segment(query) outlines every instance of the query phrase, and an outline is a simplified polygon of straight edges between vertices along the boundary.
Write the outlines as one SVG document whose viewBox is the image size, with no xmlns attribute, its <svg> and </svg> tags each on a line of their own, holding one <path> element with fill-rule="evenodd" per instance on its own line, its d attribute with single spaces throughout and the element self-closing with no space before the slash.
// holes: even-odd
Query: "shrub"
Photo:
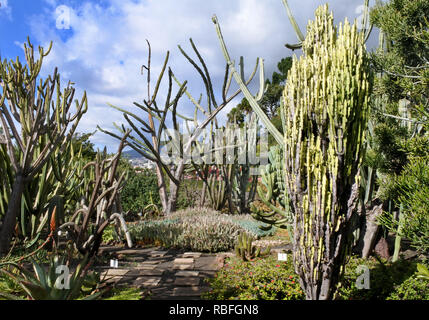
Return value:
<svg viewBox="0 0 429 320">
<path fill-rule="evenodd" d="M 244 262 L 235 257 L 229 259 L 225 267 L 218 272 L 213 279 L 207 279 L 212 289 L 210 292 L 204 294 L 202 298 L 213 300 L 303 300 L 305 297 L 298 283 L 298 278 L 295 274 L 292 262 L 290 260 L 286 262 L 279 262 L 272 256 L 263 259 L 259 259 L 249 262 Z"/>
<path fill-rule="evenodd" d="M 404 209 L 402 213 L 401 223 L 402 227 L 401 236 L 407 238 L 415 248 L 426 253 L 429 249 L 429 195 L 429 160 L 424 161 L 422 160 L 411 161 L 405 168 L 401 175 L 397 176 L 395 180 L 393 189 L 398 195 L 398 207 L 401 203 Z M 393 232 L 396 232 L 400 222 L 394 220 L 391 214 L 385 213 L 380 221 L 384 225 Z"/>
<path fill-rule="evenodd" d="M 193 208 L 174 213 L 162 219 L 141 222 L 137 224 L 130 226 L 130 231 L 133 237 L 137 241 L 159 241 L 166 247 L 180 248 L 203 252 L 217 252 L 230 250 L 234 247 L 238 234 L 244 231 L 257 238 L 262 232 L 258 226 L 262 224 L 258 222 L 251 222 L 251 216 L 240 217 L 238 216 L 229 216 L 207 208 Z"/>
<path fill-rule="evenodd" d="M 429 300 L 429 281 L 422 279 L 418 279 L 414 274 L 413 276 L 404 281 L 403 283 L 395 287 L 395 290 L 388 296 L 386 300 Z"/>
<path fill-rule="evenodd" d="M 130 176 L 121 192 L 121 201 L 122 207 L 125 212 L 130 211 L 133 213 L 140 213 L 144 211 L 145 207 L 153 202 L 155 205 L 160 206 L 160 200 L 158 190 L 157 181 L 157 177 L 155 173 L 149 170 L 145 170 L 140 173 L 131 173 Z"/>
<path fill-rule="evenodd" d="M 418 289 L 420 284 L 412 279 L 416 279 L 416 261 L 400 260 L 394 263 L 378 262 L 374 259 L 370 259 L 366 260 L 361 258 L 352 257 L 346 266 L 344 275 L 341 281 L 342 284 L 337 293 L 337 299 L 344 300 L 378 300 L 395 299 L 407 295 L 412 296 L 414 291 Z M 359 275 L 356 271 L 359 265 L 364 265 L 368 267 L 370 272 L 370 287 L 368 290 L 364 289 L 358 289 L 356 286 L 356 280 Z M 428 295 L 428 291 L 423 291 L 418 299 L 427 299 Z"/>
</svg>

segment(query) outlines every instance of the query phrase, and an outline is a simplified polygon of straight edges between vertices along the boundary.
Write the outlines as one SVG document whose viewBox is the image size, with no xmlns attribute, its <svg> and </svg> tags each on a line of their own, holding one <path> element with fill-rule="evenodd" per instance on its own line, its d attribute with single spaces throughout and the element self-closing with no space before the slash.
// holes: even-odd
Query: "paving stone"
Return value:
<svg viewBox="0 0 429 320">
<path fill-rule="evenodd" d="M 156 269 L 152 270 L 140 270 L 140 275 L 143 276 L 162 276 L 164 274 L 164 270 L 161 270 Z"/>
<path fill-rule="evenodd" d="M 192 258 L 177 258 L 174 260 L 174 264 L 190 264 L 194 263 L 194 259 Z"/>
<path fill-rule="evenodd" d="M 190 270 L 194 269 L 194 265 L 193 264 L 177 265 L 175 264 L 173 267 L 174 270 Z"/>
<path fill-rule="evenodd" d="M 162 261 L 154 260 L 148 260 L 141 263 L 144 265 L 155 265 L 160 263 Z"/>
<path fill-rule="evenodd" d="M 146 287 L 154 287 L 158 286 L 161 280 L 161 277 L 139 277 L 134 281 L 134 285 Z"/>
<path fill-rule="evenodd" d="M 102 274 L 103 275 L 114 277 L 115 276 L 123 276 L 131 270 L 128 269 L 109 269 L 108 271 Z"/>
<path fill-rule="evenodd" d="M 180 270 L 182 271 L 177 271 L 175 274 L 176 277 L 197 277 L 199 276 L 199 272 L 197 271 L 192 271 Z"/>
<path fill-rule="evenodd" d="M 136 269 L 143 270 L 153 270 L 157 267 L 156 265 L 146 264 L 141 264 L 137 266 L 136 265 Z"/>
<path fill-rule="evenodd" d="M 125 250 L 122 250 L 117 252 L 118 254 L 127 255 L 139 255 L 143 253 L 145 253 L 145 251 L 140 249 L 129 249 Z M 147 254 L 147 251 L 146 252 Z"/>
<path fill-rule="evenodd" d="M 147 256 L 137 256 L 133 257 L 128 257 L 127 261 L 128 260 L 130 262 L 135 262 L 142 263 L 146 261 L 149 261 Z"/>
<path fill-rule="evenodd" d="M 121 279 L 122 281 L 122 277 L 111 277 L 113 278 L 109 278 L 105 280 L 106 282 L 106 284 L 117 284 Z"/>
<path fill-rule="evenodd" d="M 197 286 L 194 286 L 190 287 L 178 287 L 173 289 L 173 297 L 185 297 L 196 296 L 200 296 L 201 292 L 200 288 Z"/>
<path fill-rule="evenodd" d="M 197 258 L 201 257 L 202 253 L 196 252 L 187 252 L 183 254 L 183 257 L 186 258 Z"/>
<path fill-rule="evenodd" d="M 162 257 L 166 255 L 168 253 L 165 251 L 153 251 L 149 253 L 150 256 L 155 257 Z"/>
<path fill-rule="evenodd" d="M 218 270 L 219 268 L 219 264 L 216 257 L 211 256 L 209 257 L 202 257 L 196 260 L 195 267 L 198 270 Z"/>
<path fill-rule="evenodd" d="M 179 277 L 175 280 L 174 284 L 178 286 L 198 286 L 200 283 L 200 278 L 196 277 Z"/>
</svg>

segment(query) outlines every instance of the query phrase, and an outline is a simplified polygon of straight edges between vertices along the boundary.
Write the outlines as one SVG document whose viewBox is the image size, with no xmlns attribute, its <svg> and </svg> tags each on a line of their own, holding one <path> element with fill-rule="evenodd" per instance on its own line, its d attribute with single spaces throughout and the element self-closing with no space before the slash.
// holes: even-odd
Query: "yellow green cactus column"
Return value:
<svg viewBox="0 0 429 320">
<path fill-rule="evenodd" d="M 351 25 L 347 20 L 336 28 L 333 22 L 333 14 L 329 12 L 328 5 L 317 8 L 315 20 L 309 23 L 306 38 L 303 43 L 303 54 L 299 59 L 295 57 L 282 98 L 285 112 L 285 166 L 288 192 L 291 198 L 291 205 L 295 215 L 294 228 L 294 263 L 307 299 L 330 299 L 333 295 L 350 247 L 350 220 L 355 212 L 358 195 L 359 177 L 359 169 L 364 154 L 363 143 L 367 123 L 369 98 L 372 87 L 372 77 L 364 41 L 364 34 L 358 31 L 356 24 Z"/>
</svg>

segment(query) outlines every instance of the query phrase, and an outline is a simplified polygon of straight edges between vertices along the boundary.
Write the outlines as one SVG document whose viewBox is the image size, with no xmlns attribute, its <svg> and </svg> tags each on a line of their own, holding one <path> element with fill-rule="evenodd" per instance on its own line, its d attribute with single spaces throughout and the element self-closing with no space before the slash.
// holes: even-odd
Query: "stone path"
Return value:
<svg viewBox="0 0 429 320">
<path fill-rule="evenodd" d="M 118 259 L 118 268 L 113 268 L 100 266 L 95 269 L 102 272 L 102 278 L 105 277 L 106 282 L 118 286 L 134 286 L 150 292 L 150 299 L 155 300 L 185 300 L 200 299 L 202 293 L 210 289 L 204 279 L 211 277 L 223 266 L 224 257 L 228 254 L 207 254 L 190 252 L 186 252 L 175 250 L 163 250 L 159 248 L 125 249 L 127 250 L 110 247 L 102 248 L 103 255 Z"/>
</svg>

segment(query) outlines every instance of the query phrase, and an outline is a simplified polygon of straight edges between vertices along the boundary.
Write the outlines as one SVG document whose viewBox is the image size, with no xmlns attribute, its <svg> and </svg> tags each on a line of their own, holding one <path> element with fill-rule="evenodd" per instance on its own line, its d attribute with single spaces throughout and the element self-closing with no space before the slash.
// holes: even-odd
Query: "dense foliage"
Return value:
<svg viewBox="0 0 429 320">
<path fill-rule="evenodd" d="M 260 229 L 261 223 L 253 221 L 250 216 L 230 216 L 205 208 L 196 208 L 180 211 L 161 219 L 150 221 L 143 221 L 130 226 L 130 231 L 133 237 L 137 241 L 158 241 L 164 246 L 185 249 L 202 252 L 214 252 L 227 251 L 234 248 L 237 236 L 244 231 L 255 237 L 270 234 L 270 232 L 265 232 Z"/>
<path fill-rule="evenodd" d="M 415 247 L 423 252 L 428 250 L 429 209 L 428 202 L 429 134 L 428 130 L 429 112 L 429 60 L 428 29 L 429 3 L 424 0 L 394 0 L 375 6 L 371 12 L 371 21 L 382 33 L 384 40 L 377 51 L 372 54 L 373 65 L 378 74 L 375 84 L 372 114 L 373 131 L 371 132 L 370 149 L 366 160 L 366 164 L 377 170 L 377 182 L 378 188 L 376 196 L 389 205 L 385 205 L 386 211 L 390 207 L 380 221 L 383 226 L 410 240 Z M 400 221 L 393 213 L 402 207 Z"/>
<path fill-rule="evenodd" d="M 244 262 L 240 259 L 236 258 L 229 259 L 223 269 L 217 273 L 214 279 L 209 280 L 212 290 L 203 296 L 205 299 L 222 300 L 302 300 L 305 296 L 299 285 L 297 277 L 295 274 L 292 262 L 279 262 L 272 256 L 265 259 L 256 259 L 250 262 Z"/>
<path fill-rule="evenodd" d="M 154 171 L 145 170 L 136 173 L 131 171 L 129 178 L 125 183 L 125 185 L 121 192 L 121 201 L 122 207 L 125 212 L 131 211 L 133 213 L 141 213 L 145 212 L 148 205 L 154 204 L 160 207 L 160 202 L 157 184 L 157 177 Z"/>
</svg>

